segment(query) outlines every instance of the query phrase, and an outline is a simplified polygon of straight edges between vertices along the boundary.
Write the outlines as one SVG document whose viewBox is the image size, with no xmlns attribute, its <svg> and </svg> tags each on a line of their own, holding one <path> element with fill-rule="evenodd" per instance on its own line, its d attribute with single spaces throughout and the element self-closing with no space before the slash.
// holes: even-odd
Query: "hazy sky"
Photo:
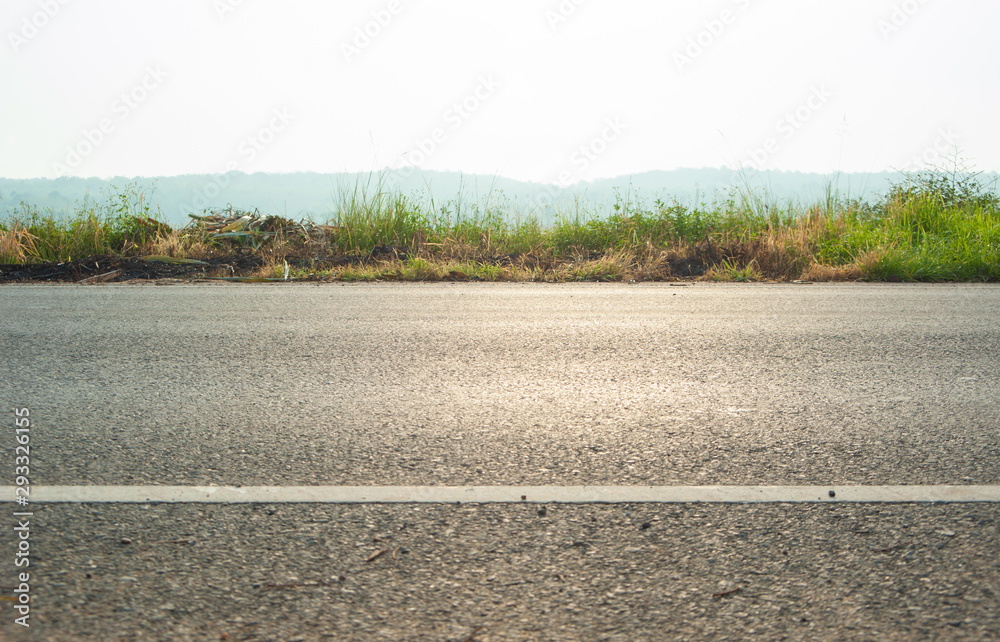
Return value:
<svg viewBox="0 0 1000 642">
<path fill-rule="evenodd" d="M 1 18 L 0 177 L 143 176 L 238 171 L 353 171 L 406 166 L 481 173 L 562 184 L 658 169 L 730 166 L 825 172 L 900 169 L 927 161 L 941 163 L 957 147 L 977 170 L 1000 170 L 1000 38 L 1000 3 L 995 0 L 702 0 L 504 0 L 388 0 L 344 2 L 309 0 L 5 0 Z"/>
</svg>

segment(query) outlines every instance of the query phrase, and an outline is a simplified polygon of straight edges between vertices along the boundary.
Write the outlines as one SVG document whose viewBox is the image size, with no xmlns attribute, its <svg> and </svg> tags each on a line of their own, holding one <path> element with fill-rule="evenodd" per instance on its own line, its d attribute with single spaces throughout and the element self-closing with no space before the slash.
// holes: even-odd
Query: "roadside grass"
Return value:
<svg viewBox="0 0 1000 642">
<path fill-rule="evenodd" d="M 108 196 L 103 203 L 84 202 L 72 216 L 59 217 L 50 212 L 43 212 L 30 204 L 21 203 L 5 221 L 0 222 L 0 263 L 59 262 L 89 256 L 107 254 L 126 254 L 146 248 L 168 234 L 172 230 L 152 216 L 149 203 L 135 185 L 129 185 Z"/>
<path fill-rule="evenodd" d="M 513 216 L 503 201 L 471 206 L 458 199 L 441 205 L 421 203 L 388 189 L 378 179 L 341 190 L 328 221 L 320 224 L 236 210 L 195 214 L 188 226 L 175 230 L 152 211 L 146 195 L 131 185 L 111 193 L 103 203 L 84 202 L 72 215 L 60 216 L 23 203 L 0 223 L 0 264 L 19 264 L 68 261 L 96 255 L 205 260 L 234 254 L 255 255 L 261 267 L 247 276 L 278 280 L 317 280 L 368 281 L 632 281 L 698 279 L 721 281 L 1000 281 L 1000 199 L 994 186 L 981 185 L 976 174 L 965 172 L 928 172 L 906 176 L 873 203 L 841 198 L 831 191 L 823 202 L 805 206 L 776 203 L 754 190 L 737 190 L 724 202 L 691 207 L 658 199 L 649 205 L 636 197 L 618 198 L 606 216 L 577 206 L 557 215 L 554 225 L 544 226 L 533 216 Z"/>
</svg>

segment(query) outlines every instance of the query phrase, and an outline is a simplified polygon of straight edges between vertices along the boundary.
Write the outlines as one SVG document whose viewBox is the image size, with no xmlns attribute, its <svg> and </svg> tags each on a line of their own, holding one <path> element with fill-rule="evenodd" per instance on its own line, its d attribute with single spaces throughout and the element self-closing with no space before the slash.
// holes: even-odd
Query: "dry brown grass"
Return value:
<svg viewBox="0 0 1000 642">
<path fill-rule="evenodd" d="M 828 281 L 849 281 L 858 280 L 863 277 L 863 273 L 860 267 L 856 264 L 837 266 L 822 265 L 817 263 L 812 263 L 803 271 L 800 278 L 807 281 L 815 281 L 819 282 Z"/>
<path fill-rule="evenodd" d="M 38 254 L 37 245 L 38 239 L 24 227 L 15 222 L 8 231 L 0 230 L 0 263 L 24 263 Z"/>
<path fill-rule="evenodd" d="M 439 242 L 427 242 L 426 236 L 413 239 L 407 260 L 379 261 L 342 268 L 313 271 L 292 267 L 292 278 L 429 281 L 440 280 L 523 281 L 661 281 L 683 279 L 740 280 L 789 280 L 834 281 L 859 279 L 880 257 L 871 251 L 850 265 L 830 266 L 819 264 L 809 250 L 811 241 L 827 224 L 817 212 L 786 228 L 751 238 L 718 238 L 693 245 L 681 243 L 663 249 L 648 243 L 636 247 L 614 249 L 593 257 L 577 251 L 569 256 L 557 256 L 552 248 L 539 246 L 529 253 L 505 254 L 489 233 L 482 233 L 475 244 L 463 238 L 446 237 Z M 255 249 L 220 242 L 194 230 L 165 230 L 139 242 L 127 241 L 122 253 L 141 256 L 155 255 L 189 259 L 207 260 L 246 251 L 260 259 L 261 265 L 246 276 L 265 278 L 282 278 L 286 261 L 330 256 L 336 251 L 332 241 L 335 227 L 317 235 L 286 234 L 280 228 L 267 244 Z M 0 262 L 23 263 L 37 255 L 36 238 L 24 227 L 16 225 L 0 233 Z M 100 233 L 89 228 L 85 233 Z"/>
</svg>

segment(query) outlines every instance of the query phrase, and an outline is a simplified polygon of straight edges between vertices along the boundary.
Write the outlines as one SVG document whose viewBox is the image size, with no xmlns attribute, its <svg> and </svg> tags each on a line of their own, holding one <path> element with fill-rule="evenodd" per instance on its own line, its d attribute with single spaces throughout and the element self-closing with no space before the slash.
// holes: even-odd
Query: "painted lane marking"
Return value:
<svg viewBox="0 0 1000 642">
<path fill-rule="evenodd" d="M 1000 485 L 949 485 L 831 486 L 475 486 L 459 487 L 437 486 L 66 486 L 33 486 L 31 491 L 30 503 L 404 503 L 697 503 L 797 503 L 1000 502 Z M 14 497 L 14 486 L 0 487 L 0 497 Z"/>
</svg>

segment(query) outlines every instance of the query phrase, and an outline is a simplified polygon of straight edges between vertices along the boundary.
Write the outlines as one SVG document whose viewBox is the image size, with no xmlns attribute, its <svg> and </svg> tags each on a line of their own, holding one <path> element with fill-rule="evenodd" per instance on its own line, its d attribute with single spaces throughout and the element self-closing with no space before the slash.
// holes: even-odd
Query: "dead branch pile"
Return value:
<svg viewBox="0 0 1000 642">
<path fill-rule="evenodd" d="M 181 233 L 185 235 L 196 235 L 205 241 L 227 241 L 234 244 L 243 244 L 257 250 L 267 245 L 279 242 L 307 247 L 315 251 L 326 252 L 338 229 L 334 226 L 314 223 L 308 220 L 296 221 L 275 215 L 263 215 L 256 209 L 252 212 L 234 211 L 231 207 L 227 210 L 216 210 L 204 215 L 188 214 L 192 220 Z"/>
</svg>

